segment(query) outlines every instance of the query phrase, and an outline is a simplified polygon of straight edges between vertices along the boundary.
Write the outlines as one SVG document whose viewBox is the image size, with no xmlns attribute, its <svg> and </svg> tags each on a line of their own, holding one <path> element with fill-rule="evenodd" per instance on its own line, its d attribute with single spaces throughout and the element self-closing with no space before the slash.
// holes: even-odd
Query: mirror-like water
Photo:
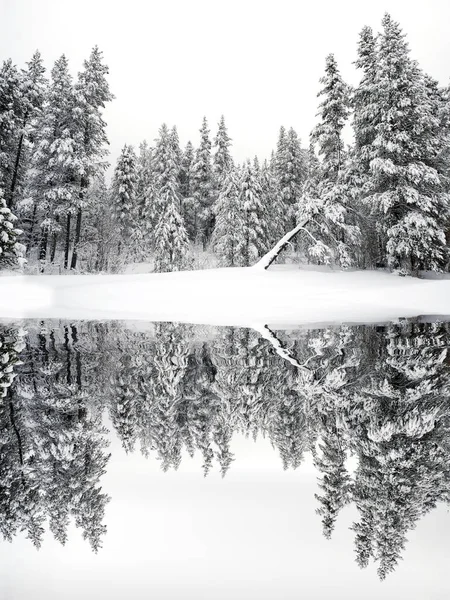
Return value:
<svg viewBox="0 0 450 600">
<path fill-rule="evenodd" d="M 270 443 L 279 465 L 278 483 L 283 470 L 298 472 L 298 497 L 307 490 L 307 501 L 316 510 L 313 535 L 326 538 L 331 550 L 341 518 L 345 524 L 345 560 L 364 568 L 366 582 L 393 577 L 411 542 L 407 540 L 423 518 L 440 504 L 448 504 L 450 491 L 450 324 L 406 320 L 382 326 L 340 326 L 285 331 L 198 327 L 169 323 L 123 325 L 119 323 L 37 321 L 0 324 L 0 530 L 3 538 L 17 544 L 43 547 L 56 541 L 67 546 L 78 528 L 86 542 L 80 553 L 107 551 L 108 538 L 116 533 L 109 531 L 109 510 L 117 517 L 114 497 L 105 482 L 116 455 L 142 456 L 169 476 L 183 478 L 183 465 L 196 456 L 195 474 L 211 477 L 226 496 L 229 475 L 239 471 L 239 447 L 264 444 L 257 471 L 262 474 Z M 315 477 L 314 487 L 300 485 L 304 465 Z M 162 477 L 149 469 L 155 496 Z M 6 590 L 16 600 L 15 581 L 10 580 Z M 133 521 L 126 505 L 118 518 Z M 293 584 L 292 597 L 299 597 L 301 587 Z M 293 531 L 298 514 L 289 515 Z M 130 478 L 123 476 L 123 487 L 130 486 Z M 181 527 L 175 540 L 187 535 Z M 280 512 L 292 505 L 288 498 Z"/>
</svg>

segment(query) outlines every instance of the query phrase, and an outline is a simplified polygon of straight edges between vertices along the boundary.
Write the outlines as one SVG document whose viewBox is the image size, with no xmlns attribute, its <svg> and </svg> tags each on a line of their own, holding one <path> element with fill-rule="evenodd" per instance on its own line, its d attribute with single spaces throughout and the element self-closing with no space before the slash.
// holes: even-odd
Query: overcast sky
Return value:
<svg viewBox="0 0 450 600">
<path fill-rule="evenodd" d="M 257 154 L 262 158 L 268 156 L 275 143 L 280 125 L 293 126 L 305 142 L 313 125 L 317 106 L 318 79 L 322 76 L 326 53 L 335 52 L 344 77 L 351 83 L 356 83 L 356 74 L 352 64 L 355 58 L 358 33 L 366 23 L 378 29 L 384 11 L 389 10 L 407 32 L 413 53 L 425 70 L 443 83 L 448 83 L 450 72 L 450 37 L 448 33 L 450 6 L 449 0 L 364 2 L 360 0 L 323 1 L 207 0 L 75 0 L 0 0 L 0 57 L 9 57 L 22 66 L 39 47 L 48 66 L 64 51 L 75 75 L 93 45 L 99 45 L 110 68 L 110 84 L 116 99 L 106 110 L 112 162 L 125 142 L 137 145 L 143 139 L 154 140 L 161 123 L 177 124 L 183 145 L 189 139 L 197 144 L 202 116 L 206 114 L 214 134 L 221 113 L 225 115 L 234 144 L 234 153 L 238 160 Z"/>
</svg>

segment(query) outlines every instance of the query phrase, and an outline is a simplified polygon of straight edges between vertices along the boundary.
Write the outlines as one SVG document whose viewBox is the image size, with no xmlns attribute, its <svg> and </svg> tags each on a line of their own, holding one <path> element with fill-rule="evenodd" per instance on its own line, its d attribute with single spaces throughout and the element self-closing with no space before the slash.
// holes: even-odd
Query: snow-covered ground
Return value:
<svg viewBox="0 0 450 600">
<path fill-rule="evenodd" d="M 84 319 L 124 319 L 159 321 L 176 321 L 196 323 L 250 326 L 269 324 L 281 326 L 338 321 L 343 322 L 373 322 L 422 315 L 450 315 L 450 279 L 435 281 L 396 276 L 385 272 L 365 271 L 343 272 L 281 264 L 266 271 L 255 268 L 216 269 L 160 274 L 51 276 L 8 276 L 0 278 L 0 316 L 4 318 L 34 317 Z"/>
</svg>

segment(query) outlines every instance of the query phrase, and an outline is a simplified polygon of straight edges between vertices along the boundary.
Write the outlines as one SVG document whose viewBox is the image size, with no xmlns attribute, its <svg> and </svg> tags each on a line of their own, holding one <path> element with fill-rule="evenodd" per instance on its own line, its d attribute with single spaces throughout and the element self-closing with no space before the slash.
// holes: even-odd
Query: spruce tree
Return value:
<svg viewBox="0 0 450 600">
<path fill-rule="evenodd" d="M 215 226 L 212 238 L 213 249 L 218 256 L 220 266 L 227 267 L 237 266 L 242 264 L 243 258 L 239 254 L 240 249 L 242 249 L 242 238 L 244 230 L 244 213 L 242 204 L 239 200 L 239 172 L 234 169 L 229 169 L 223 177 L 221 188 L 215 207 Z"/>
<path fill-rule="evenodd" d="M 195 159 L 195 151 L 192 144 L 189 140 L 182 155 L 179 177 L 180 185 L 180 192 L 182 199 L 182 214 L 184 223 L 190 240 L 195 242 L 198 218 L 197 213 L 196 201 L 193 194 L 194 189 L 193 178 L 193 167 Z"/>
<path fill-rule="evenodd" d="M 136 257 L 139 259 L 146 258 L 153 244 L 153 234 L 157 217 L 155 211 L 155 178 L 153 164 L 153 149 L 149 147 L 146 141 L 140 144 L 136 170 L 136 200 L 134 208 L 133 218 L 134 222 L 132 243 Z"/>
<path fill-rule="evenodd" d="M 84 70 L 79 73 L 75 88 L 76 106 L 74 112 L 77 135 L 77 146 L 78 158 L 80 166 L 78 174 L 78 195 L 76 203 L 76 224 L 73 250 L 70 268 L 75 269 L 77 265 L 78 255 L 78 248 L 81 238 L 82 215 L 86 205 L 86 194 L 90 183 L 97 174 L 106 169 L 107 165 L 104 159 L 108 152 L 106 147 L 108 143 L 106 132 L 106 124 L 102 117 L 102 111 L 107 103 L 113 99 L 106 77 L 109 71 L 108 67 L 103 63 L 102 53 L 96 45 L 92 51 L 89 59 L 84 62 Z M 70 228 L 70 222 L 66 227 Z"/>
<path fill-rule="evenodd" d="M 345 179 L 345 158 L 342 132 L 349 113 L 350 91 L 342 79 L 334 55 L 330 54 L 326 59 L 325 75 L 320 81 L 323 86 L 318 95 L 324 97 L 319 107 L 319 121 L 311 135 L 311 140 L 318 148 L 319 155 L 322 159 L 318 168 L 314 158 L 314 149 L 310 150 L 309 156 L 310 166 L 313 170 L 305 187 L 299 207 L 298 221 L 308 221 L 308 238 L 312 240 L 307 246 L 307 254 L 320 262 L 335 261 L 343 267 L 347 267 L 355 263 L 356 249 L 360 236 L 359 227 L 349 213 L 351 209 L 351 195 Z"/>
<path fill-rule="evenodd" d="M 9 59 L 4 61 L 0 70 L 0 185 L 3 189 L 9 206 L 11 184 L 14 170 L 15 149 L 17 145 L 20 135 L 21 118 L 23 110 L 22 93 L 22 78 L 16 66 Z"/>
<path fill-rule="evenodd" d="M 238 199 L 239 207 L 243 212 L 243 222 L 238 249 L 238 264 L 241 266 L 250 266 L 264 253 L 266 236 L 266 225 L 263 219 L 262 190 L 253 168 L 249 161 L 242 168 L 239 184 L 239 192 Z"/>
<path fill-rule="evenodd" d="M 27 148 L 33 136 L 33 122 L 40 116 L 47 89 L 47 81 L 44 75 L 45 71 L 40 53 L 36 51 L 32 58 L 27 64 L 27 69 L 22 71 L 20 86 L 21 102 L 20 121 L 20 128 L 18 132 L 18 137 L 13 156 L 14 161 L 13 166 L 10 186 L 8 192 L 8 205 L 10 208 L 16 205 L 20 196 L 16 199 L 18 188 L 22 182 L 26 169 L 26 162 L 29 157 L 29 152 L 27 152 Z"/>
<path fill-rule="evenodd" d="M 286 230 L 295 227 L 298 204 L 299 204 L 306 175 L 306 160 L 305 153 L 301 147 L 300 141 L 294 129 L 290 128 L 287 133 L 283 130 L 281 131 L 276 161 L 278 176 L 278 181 L 281 197 L 284 207 L 284 224 Z"/>
<path fill-rule="evenodd" d="M 260 170 L 259 179 L 262 195 L 262 212 L 264 216 L 266 234 L 265 245 L 266 250 L 269 250 L 284 233 L 285 230 L 284 225 L 285 219 L 284 204 L 282 200 L 277 178 L 273 165 L 268 163 L 265 159 Z"/>
<path fill-rule="evenodd" d="M 216 187 L 220 188 L 220 183 L 225 174 L 233 167 L 233 160 L 230 152 L 231 140 L 229 136 L 225 122 L 224 116 L 222 115 L 218 125 L 218 129 L 216 137 L 214 139 L 214 144 L 215 150 L 213 158 L 213 168 L 216 181 Z"/>
<path fill-rule="evenodd" d="M 23 232 L 15 227 L 17 218 L 6 205 L 0 188 L 0 269 L 22 267 L 25 262 L 24 256 L 25 248 L 19 241 L 19 236 Z"/>
<path fill-rule="evenodd" d="M 136 203 L 136 188 L 137 184 L 136 157 L 133 147 L 129 145 L 125 145 L 122 150 L 117 162 L 114 174 L 113 185 L 113 208 L 120 236 L 119 243 L 120 250 L 128 243 L 133 232 L 134 227 L 138 227 L 140 223 L 135 223 L 134 218 Z"/>
<path fill-rule="evenodd" d="M 446 188 L 446 167 L 442 164 L 440 147 L 448 145 L 449 134 L 448 123 L 443 122 L 438 99 L 415 61 L 411 60 L 409 48 L 399 24 L 386 14 L 382 20 L 383 32 L 380 37 L 373 74 L 371 68 L 371 49 L 368 58 L 361 48 L 359 64 L 363 67 L 362 88 L 358 90 L 358 118 L 355 122 L 355 134 L 358 142 L 356 159 L 365 167 L 365 179 L 360 187 L 360 196 L 373 207 L 376 215 L 384 254 L 380 259 L 393 270 L 401 274 L 417 274 L 419 270 L 442 270 L 448 257 L 445 235 L 449 212 L 449 198 Z M 370 83 L 369 93 L 363 93 L 369 79 Z"/>
<path fill-rule="evenodd" d="M 62 55 L 55 63 L 51 73 L 51 80 L 47 97 L 34 128 L 34 142 L 31 160 L 31 170 L 27 184 L 27 193 L 29 197 L 27 204 L 28 211 L 32 211 L 32 221 L 36 220 L 40 229 L 39 252 L 38 258 L 41 262 L 41 270 L 43 270 L 47 257 L 50 236 L 52 236 L 51 259 L 54 259 L 57 235 L 61 230 L 61 219 L 65 216 L 69 220 L 77 194 L 76 178 L 79 167 L 78 156 L 78 143 L 73 114 L 75 104 L 74 91 L 66 57 Z M 34 221 L 29 235 L 33 236 Z M 64 265 L 67 266 L 67 257 Z"/>
<path fill-rule="evenodd" d="M 160 136 L 157 144 L 155 158 L 155 167 L 157 174 L 156 186 L 157 206 L 160 213 L 159 221 L 155 231 L 155 261 L 154 270 L 158 272 L 181 270 L 190 264 L 189 242 L 181 214 L 181 199 L 179 193 L 179 167 L 173 137 L 164 124 L 160 130 Z"/>
<path fill-rule="evenodd" d="M 185 148 L 181 161 L 180 174 L 180 192 L 183 198 L 183 199 L 190 198 L 192 194 L 192 184 L 191 180 L 192 176 L 192 169 L 194 161 L 195 155 L 194 147 L 190 141 L 188 141 Z"/>
<path fill-rule="evenodd" d="M 211 142 L 209 136 L 210 132 L 207 121 L 205 116 L 200 131 L 201 137 L 200 142 L 192 169 L 192 182 L 194 209 L 195 216 L 193 221 L 196 223 L 195 230 L 195 238 L 201 240 L 204 250 L 210 238 L 214 225 L 213 203 L 214 199 L 213 188 L 213 177 L 211 155 Z"/>
</svg>

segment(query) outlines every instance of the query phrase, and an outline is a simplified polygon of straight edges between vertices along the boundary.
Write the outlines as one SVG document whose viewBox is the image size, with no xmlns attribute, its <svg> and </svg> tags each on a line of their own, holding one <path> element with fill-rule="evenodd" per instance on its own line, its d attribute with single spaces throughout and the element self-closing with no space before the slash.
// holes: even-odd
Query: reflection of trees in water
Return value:
<svg viewBox="0 0 450 600">
<path fill-rule="evenodd" d="M 280 454 L 283 469 L 299 467 L 306 452 L 311 452 L 318 472 L 318 509 L 325 537 L 331 537 L 341 508 L 353 501 L 359 514 L 353 525 L 357 563 L 364 568 L 372 558 L 382 579 L 395 568 L 406 542 L 407 532 L 440 501 L 449 502 L 449 468 L 450 434 L 448 324 L 401 322 L 385 327 L 338 327 L 287 333 L 231 328 L 204 331 L 185 325 L 162 323 L 145 332 L 121 329 L 117 324 L 50 324 L 30 327 L 28 337 L 11 327 L 1 328 L 0 381 L 3 396 L 0 407 L 0 519 L 3 535 L 9 539 L 22 530 L 39 546 L 46 521 L 55 537 L 64 544 L 71 516 L 95 550 L 101 545 L 106 495 L 101 492 L 100 481 L 108 460 L 102 414 L 106 408 L 113 427 L 128 453 L 138 446 L 144 455 L 157 457 L 163 470 L 179 467 L 184 452 L 201 454 L 205 476 L 216 463 L 224 477 L 234 460 L 231 448 L 233 433 L 267 437 Z M 355 473 L 348 472 L 347 459 L 352 455 L 358 459 Z"/>
<path fill-rule="evenodd" d="M 20 355 L 24 365 L 17 363 L 15 352 L 10 352 L 8 358 L 3 354 L 2 371 L 17 367 L 18 375 L 15 384 L 8 387 L 0 403 L 0 527 L 5 538 L 10 539 L 19 532 L 24 532 L 36 547 L 40 547 L 46 520 L 55 538 L 64 544 L 67 538 L 67 529 L 70 515 L 96 552 L 101 545 L 101 539 L 106 530 L 103 521 L 104 510 L 108 499 L 99 486 L 100 477 L 104 473 L 108 458 L 104 451 L 107 445 L 106 431 L 101 424 L 101 415 L 89 406 L 88 393 L 82 386 L 81 356 L 77 350 L 68 348 L 67 333 L 64 345 L 57 352 L 53 333 L 42 330 L 29 337 L 25 351 Z M 20 335 L 12 328 L 2 328 L 0 334 L 2 346 Z M 72 378 L 72 359 L 76 362 L 74 367 L 75 379 Z M 76 329 L 70 335 L 76 335 Z"/>
</svg>

